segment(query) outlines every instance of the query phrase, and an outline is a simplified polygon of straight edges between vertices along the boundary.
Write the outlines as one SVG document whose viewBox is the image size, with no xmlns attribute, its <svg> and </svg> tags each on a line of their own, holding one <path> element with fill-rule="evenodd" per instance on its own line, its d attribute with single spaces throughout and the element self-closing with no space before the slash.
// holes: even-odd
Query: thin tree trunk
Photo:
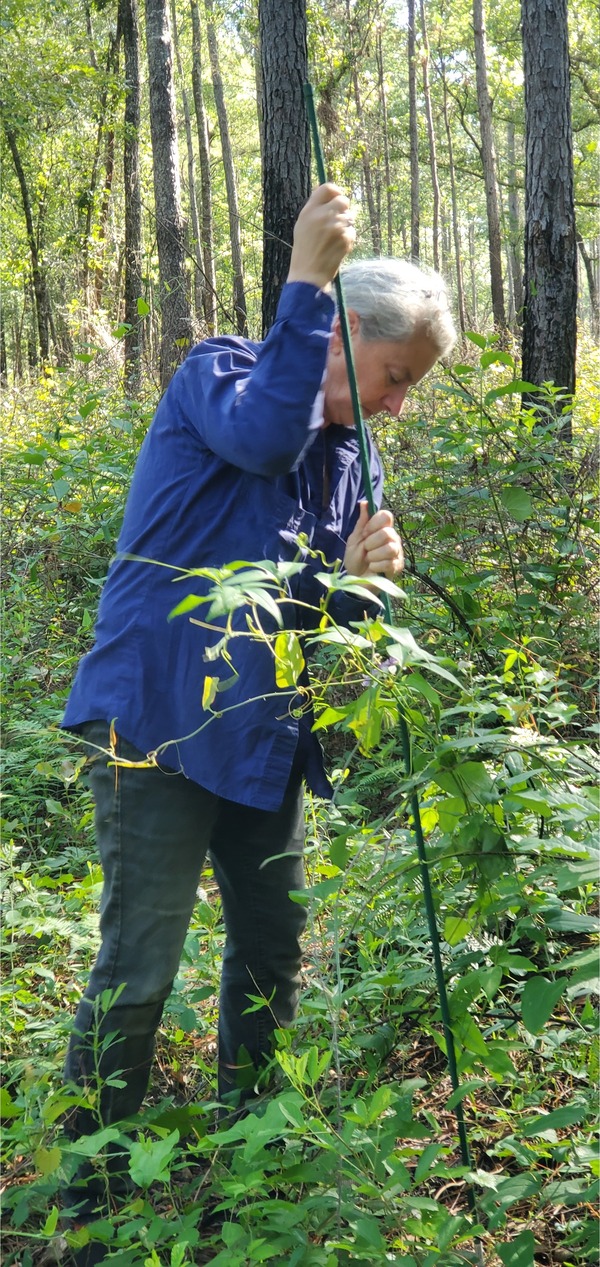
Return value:
<svg viewBox="0 0 600 1267">
<path fill-rule="evenodd" d="M 95 270 L 95 303 L 97 308 L 101 305 L 104 280 L 103 257 L 114 171 L 114 158 L 115 136 L 112 120 L 106 128 L 106 115 L 110 109 L 110 114 L 113 114 L 112 104 L 109 100 L 110 93 L 107 86 L 106 93 L 106 106 L 102 123 L 102 130 L 105 134 L 104 153 L 104 168 L 105 174 L 98 226 L 98 260 Z M 119 68 L 119 53 L 121 38 L 121 27 L 118 13 L 116 31 L 110 43 L 107 58 L 107 73 L 117 77 Z"/>
<path fill-rule="evenodd" d="M 408 0 L 408 63 L 409 109 L 410 161 L 411 185 L 411 256 L 416 263 L 420 257 L 420 227 L 419 182 L 418 125 L 416 79 L 416 45 L 415 0 Z"/>
<path fill-rule="evenodd" d="M 492 106 L 488 87 L 486 37 L 483 0 L 473 0 L 473 14 L 477 92 L 481 139 L 481 151 L 486 197 L 493 320 L 498 329 L 504 329 L 506 325 L 502 270 L 500 212 L 496 170 L 496 160 L 492 122 Z"/>
<path fill-rule="evenodd" d="M 429 79 L 429 58 L 430 54 L 425 12 L 424 0 L 420 0 L 420 9 L 423 44 L 422 62 L 423 86 L 430 155 L 430 164 L 433 198 L 433 261 L 435 270 L 439 270 L 440 264 L 439 237 L 440 233 L 440 191 L 438 174 L 436 144 L 430 88 Z"/>
<path fill-rule="evenodd" d="M 138 299 L 142 299 L 142 211 L 139 154 L 139 137 L 141 102 L 140 83 L 140 53 L 138 0 L 121 0 L 119 13 L 124 45 L 126 95 L 125 99 L 123 164 L 125 205 L 124 284 L 124 321 L 130 328 L 124 342 L 124 378 L 126 390 L 134 398 L 140 390 L 144 327 L 138 308 Z"/>
<path fill-rule="evenodd" d="M 182 214 L 172 57 L 172 45 L 167 0 L 146 0 L 146 33 L 149 73 L 151 138 L 152 143 L 157 240 L 160 278 L 161 326 L 160 375 L 161 388 L 165 389 L 177 365 L 184 359 L 191 345 L 193 336 L 186 267 L 186 244 L 185 225 Z"/>
<path fill-rule="evenodd" d="M 236 182 L 229 128 L 219 59 L 218 44 L 214 18 L 214 7 L 213 0 L 205 0 L 208 43 L 214 94 L 220 135 L 227 196 L 233 276 L 233 300 L 237 332 L 243 335 L 247 333 L 247 312 L 244 286 L 240 222 Z"/>
<path fill-rule="evenodd" d="M 294 224 L 310 193 L 310 142 L 307 116 L 303 98 L 303 85 L 308 77 L 306 10 L 304 0 L 259 0 L 259 19 L 262 77 L 264 89 L 264 151 L 263 188 L 264 229 L 262 316 L 263 336 L 267 333 L 274 320 L 281 291 L 289 270 Z"/>
<path fill-rule="evenodd" d="M 570 99 L 567 0 L 522 0 L 525 96 L 526 195 L 525 218 L 525 302 L 523 332 L 523 378 L 537 386 L 548 380 L 572 393 L 575 387 L 577 278 L 577 252 L 573 184 L 573 165 Z M 570 416 L 564 422 L 560 435 L 568 442 L 571 437 Z"/>
<path fill-rule="evenodd" d="M 515 328 L 521 326 L 523 305 L 523 268 L 521 247 L 522 235 L 520 217 L 516 167 L 515 134 L 514 123 L 510 120 L 507 127 L 508 181 L 509 240 L 508 247 L 515 317 Z"/>
<path fill-rule="evenodd" d="M 384 67 L 381 24 L 379 23 L 376 34 L 376 51 L 382 124 L 386 206 L 387 252 L 390 257 L 393 253 L 393 215 L 392 186 L 387 105 L 384 74 Z"/>
<path fill-rule="evenodd" d="M 468 236 L 471 292 L 471 322 L 476 328 L 478 317 L 477 291 L 476 278 L 475 238 L 475 231 L 474 220 L 469 221 L 469 232 Z"/>
<path fill-rule="evenodd" d="M 114 147 L 115 137 L 114 130 L 111 126 L 106 135 L 105 158 L 104 162 L 105 176 L 98 226 L 98 260 L 95 271 L 95 303 L 97 308 L 101 307 L 104 283 L 104 270 L 103 255 L 106 238 L 108 219 L 114 172 Z"/>
<path fill-rule="evenodd" d="M 8 386 L 8 366 L 7 355 L 6 338 L 3 317 L 3 310 L 0 311 L 0 386 Z"/>
<path fill-rule="evenodd" d="M 363 183 L 369 217 L 371 236 L 374 255 L 381 256 L 381 233 L 374 193 L 369 151 L 357 70 L 355 62 L 353 58 L 351 74 L 359 135 L 361 139 L 361 161 L 363 177 Z M 349 0 L 347 0 L 348 23 L 351 21 L 349 4 Z"/>
<path fill-rule="evenodd" d="M 466 331 L 467 325 L 462 262 L 462 250 L 460 238 L 460 231 L 452 136 L 449 117 L 447 89 L 444 62 L 441 69 L 443 92 L 443 111 L 448 153 L 448 161 L 451 192 L 452 224 L 456 277 L 456 286 L 460 328 L 462 333 Z"/>
<path fill-rule="evenodd" d="M 196 317 L 203 313 L 204 305 L 203 297 L 204 287 L 201 247 L 201 238 L 196 189 L 195 161 L 192 138 L 191 118 L 180 53 L 177 26 L 177 18 L 175 0 L 171 2 L 171 13 L 173 40 L 181 92 L 186 139 L 189 194 L 193 241 L 191 251 L 194 267 L 193 288 Z"/>
<path fill-rule="evenodd" d="M 576 235 L 577 243 L 585 270 L 588 284 L 592 321 L 591 326 L 592 337 L 596 344 L 600 341 L 600 306 L 594 270 L 594 263 L 588 252 L 582 235 L 577 230 Z"/>
<path fill-rule="evenodd" d="M 15 167 L 20 190 L 26 224 L 27 237 L 31 258 L 33 287 L 35 298 L 35 309 L 41 362 L 47 362 L 49 358 L 50 322 L 50 299 L 42 260 L 34 228 L 32 203 L 19 151 L 15 132 L 7 121 L 3 119 L 4 129 Z"/>
<path fill-rule="evenodd" d="M 207 122 L 202 89 L 201 32 L 200 19 L 197 0 L 192 0 L 190 5 L 192 20 L 192 83 L 198 136 L 201 186 L 202 224 L 201 235 L 204 269 L 204 315 L 209 334 L 215 335 L 218 331 L 216 280 L 214 256 L 214 235 L 212 201 L 212 187 L 210 167 L 210 146 Z"/>
<path fill-rule="evenodd" d="M 90 263 L 89 258 L 93 216 L 103 142 L 106 131 L 106 118 L 109 100 L 109 89 L 108 76 L 116 73 L 118 66 L 118 51 L 121 35 L 120 24 L 118 19 L 116 31 L 110 37 L 106 55 L 105 72 L 105 81 L 98 106 L 96 138 L 90 178 L 88 186 L 84 191 L 81 205 L 86 214 L 82 237 L 83 244 L 82 287 L 86 312 L 90 310 Z M 114 132 L 111 139 L 109 128 L 104 145 L 106 178 L 112 182 L 112 165 L 114 165 Z M 90 49 L 93 51 L 90 11 L 88 6 L 85 13 L 89 24 Z M 103 209 L 106 198 L 104 194 Z"/>
</svg>

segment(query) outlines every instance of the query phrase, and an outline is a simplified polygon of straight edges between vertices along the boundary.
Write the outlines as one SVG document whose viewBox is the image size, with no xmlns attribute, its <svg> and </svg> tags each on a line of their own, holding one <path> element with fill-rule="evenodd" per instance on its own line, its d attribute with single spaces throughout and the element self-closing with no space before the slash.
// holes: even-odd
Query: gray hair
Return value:
<svg viewBox="0 0 600 1267">
<path fill-rule="evenodd" d="M 435 347 L 439 357 L 449 353 L 456 341 L 457 336 L 449 305 L 448 294 L 445 282 L 437 272 L 422 268 L 408 261 L 382 257 L 352 261 L 342 269 L 341 274 L 346 304 L 360 316 L 362 338 L 366 340 L 404 341 L 419 333 L 425 334 Z"/>
</svg>

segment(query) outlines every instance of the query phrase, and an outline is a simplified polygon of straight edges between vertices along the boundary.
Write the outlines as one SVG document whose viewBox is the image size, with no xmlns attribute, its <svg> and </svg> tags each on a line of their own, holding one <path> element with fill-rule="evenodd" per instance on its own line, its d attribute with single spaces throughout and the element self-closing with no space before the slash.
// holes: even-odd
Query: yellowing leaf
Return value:
<svg viewBox="0 0 600 1267">
<path fill-rule="evenodd" d="M 204 680 L 202 696 L 202 706 L 205 710 L 210 708 L 214 700 L 217 693 L 219 680 L 218 677 L 206 676 Z"/>
<path fill-rule="evenodd" d="M 82 502 L 79 500 L 71 500 L 63 503 L 63 509 L 71 513 L 79 513 L 82 508 Z"/>
<path fill-rule="evenodd" d="M 275 674 L 277 687 L 288 688 L 296 685 L 305 664 L 304 658 L 298 637 L 293 631 L 283 631 L 276 637 L 274 650 L 275 658 Z"/>
<path fill-rule="evenodd" d="M 57 1145 L 49 1149 L 42 1147 L 37 1148 L 34 1153 L 34 1162 L 39 1172 L 44 1176 L 49 1175 L 55 1172 L 60 1164 L 62 1155 L 61 1150 Z"/>
</svg>

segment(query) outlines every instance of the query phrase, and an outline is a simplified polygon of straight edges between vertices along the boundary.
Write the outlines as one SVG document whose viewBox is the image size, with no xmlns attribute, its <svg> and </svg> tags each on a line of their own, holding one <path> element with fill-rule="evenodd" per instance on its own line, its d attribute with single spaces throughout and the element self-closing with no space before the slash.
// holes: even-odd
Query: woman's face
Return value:
<svg viewBox="0 0 600 1267">
<path fill-rule="evenodd" d="M 408 389 L 422 379 L 438 360 L 438 352 L 427 335 L 419 331 L 403 341 L 363 340 L 360 330 L 360 318 L 350 309 L 349 320 L 358 389 L 363 419 L 367 419 L 380 412 L 386 412 L 395 418 L 400 414 Z M 351 398 L 339 321 L 336 316 L 329 351 L 324 390 L 324 425 L 336 424 L 351 426 L 354 422 Z"/>
</svg>

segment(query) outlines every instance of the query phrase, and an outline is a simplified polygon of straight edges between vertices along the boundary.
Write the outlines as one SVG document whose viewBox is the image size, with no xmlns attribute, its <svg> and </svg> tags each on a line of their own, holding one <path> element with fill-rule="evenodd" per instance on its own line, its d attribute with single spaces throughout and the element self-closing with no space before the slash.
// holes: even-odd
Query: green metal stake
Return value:
<svg viewBox="0 0 600 1267">
<path fill-rule="evenodd" d="M 440 1004 L 448 1067 L 453 1090 L 457 1092 L 460 1084 L 444 974 L 425 844 L 422 827 L 418 797 L 416 792 L 409 797 L 425 902 L 425 906 Z M 358 391 L 349 324 L 341 280 L 339 273 L 335 280 L 338 315 L 341 330 L 360 456 L 363 482 L 370 516 L 374 514 L 376 509 L 374 500 L 365 430 Z M 324 157 L 319 134 L 312 84 L 305 83 L 303 88 L 313 143 L 319 183 L 327 183 Z M 458 1102 L 455 1111 L 461 1156 L 464 1167 L 472 1169 L 462 1102 Z M 412 775 L 412 758 L 410 738 L 405 718 L 401 715 L 399 725 L 405 770 L 408 777 Z M 389 596 L 383 595 L 387 623 L 394 623 Z M 468 1192 L 471 1209 L 476 1212 L 474 1191 L 469 1187 Z"/>
</svg>

